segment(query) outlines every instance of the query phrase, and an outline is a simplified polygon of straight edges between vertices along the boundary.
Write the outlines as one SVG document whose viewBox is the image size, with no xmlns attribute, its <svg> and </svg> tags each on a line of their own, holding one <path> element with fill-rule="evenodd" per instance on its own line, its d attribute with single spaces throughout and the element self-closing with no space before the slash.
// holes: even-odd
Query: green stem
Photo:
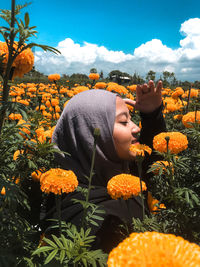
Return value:
<svg viewBox="0 0 200 267">
<path fill-rule="evenodd" d="M 142 163 L 143 159 L 139 159 L 137 162 L 138 169 L 140 182 L 141 197 L 142 203 L 142 219 L 143 221 L 145 216 L 144 203 L 144 199 L 142 187 Z"/>
<path fill-rule="evenodd" d="M 3 85 L 2 104 L 2 110 L 0 116 L 0 134 L 1 136 L 2 129 L 6 115 L 7 107 L 6 105 L 8 100 L 10 87 L 8 85 L 9 78 L 11 70 L 11 67 L 14 60 L 13 51 L 14 37 L 14 33 L 15 15 L 15 0 L 12 0 L 11 15 L 10 33 L 8 43 L 8 51 L 9 49 L 8 61 L 4 77 L 3 78 Z"/>
<path fill-rule="evenodd" d="M 189 105 L 190 98 L 191 90 L 191 86 L 189 89 L 188 96 L 186 109 L 186 113 L 188 113 Z"/>
<path fill-rule="evenodd" d="M 94 173 L 93 172 L 95 159 L 96 149 L 97 137 L 100 135 L 99 130 L 100 129 L 95 128 L 94 131 L 94 140 L 92 156 L 91 166 L 90 171 L 89 180 L 88 189 L 86 197 L 86 201 L 85 205 L 86 204 L 84 208 L 82 220 L 82 227 L 83 227 L 85 223 L 85 219 L 88 206 L 89 198 L 90 193 L 92 185 L 92 178 Z"/>
</svg>

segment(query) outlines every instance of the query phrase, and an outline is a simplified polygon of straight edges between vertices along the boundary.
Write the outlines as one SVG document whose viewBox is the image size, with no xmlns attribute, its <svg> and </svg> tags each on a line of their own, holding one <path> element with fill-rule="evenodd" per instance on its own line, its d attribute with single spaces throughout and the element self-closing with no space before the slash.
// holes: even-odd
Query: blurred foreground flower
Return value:
<svg viewBox="0 0 200 267">
<path fill-rule="evenodd" d="M 117 199 L 122 197 L 125 201 L 133 196 L 138 196 L 141 191 L 140 182 L 140 178 L 129 174 L 122 174 L 112 177 L 108 182 L 107 187 L 108 193 L 113 199 Z M 143 181 L 142 184 L 142 190 L 147 190 L 146 185 Z"/>
<path fill-rule="evenodd" d="M 200 248 L 197 244 L 191 243 L 185 240 L 181 237 L 178 237 L 172 234 L 166 234 L 155 232 L 147 232 L 143 233 L 133 233 L 110 252 L 107 263 L 109 267 L 148 267 L 200 267 Z"/>
<path fill-rule="evenodd" d="M 52 193 L 56 194 L 69 193 L 74 191 L 78 185 L 78 181 L 76 176 L 73 171 L 61 169 L 59 168 L 54 168 L 56 169 L 51 169 L 48 171 L 42 174 L 40 177 L 41 190 L 46 193 Z"/>
<path fill-rule="evenodd" d="M 188 145 L 188 141 L 186 136 L 183 134 L 179 132 L 164 132 L 155 136 L 153 140 L 153 148 L 158 151 L 161 152 L 167 152 L 167 142 L 165 138 L 169 136 L 169 140 L 168 147 L 170 151 L 170 153 L 175 154 L 177 154 L 186 149 L 187 149 Z"/>
<path fill-rule="evenodd" d="M 14 67 L 14 72 L 12 77 L 13 79 L 17 76 L 19 77 L 23 77 L 23 75 L 31 70 L 33 66 L 34 62 L 34 55 L 30 48 L 26 48 L 28 49 L 23 50 L 15 59 L 12 65 L 13 69 Z M 9 55 L 7 44 L 4 42 L 0 42 L 0 55 L 1 55 L 5 54 L 3 62 L 6 65 L 8 62 L 8 53 Z M 16 42 L 14 42 L 14 46 L 13 44 L 14 49 L 18 50 L 18 43 Z M 23 47 L 23 45 L 20 49 L 20 52 Z"/>
<path fill-rule="evenodd" d="M 146 152 L 150 155 L 152 151 L 152 149 L 146 145 L 142 144 L 132 144 L 130 147 L 130 151 L 136 154 L 136 156 L 143 156 L 143 157 L 145 156 L 145 152 Z"/>
<path fill-rule="evenodd" d="M 192 111 L 194 112 L 189 112 L 182 117 L 182 122 L 186 128 L 190 128 L 194 127 L 192 125 L 192 123 L 196 123 L 200 124 L 200 111 Z"/>
</svg>

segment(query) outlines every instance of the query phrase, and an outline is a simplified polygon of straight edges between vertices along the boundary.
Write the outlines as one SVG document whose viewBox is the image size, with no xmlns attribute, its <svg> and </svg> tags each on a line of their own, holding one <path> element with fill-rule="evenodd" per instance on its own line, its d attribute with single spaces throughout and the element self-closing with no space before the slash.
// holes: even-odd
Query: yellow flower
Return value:
<svg viewBox="0 0 200 267">
<path fill-rule="evenodd" d="M 100 76 L 99 75 L 98 73 L 90 73 L 89 75 L 89 79 L 94 80 L 98 80 Z"/>
<path fill-rule="evenodd" d="M 161 209 L 165 209 L 166 208 L 164 204 L 160 204 L 158 208 L 157 204 L 160 202 L 158 200 L 153 198 L 151 193 L 149 191 L 148 194 L 147 201 L 150 212 L 155 213 Z"/>
<path fill-rule="evenodd" d="M 73 171 L 69 170 L 59 169 L 61 168 L 57 168 L 55 169 L 51 169 L 48 171 L 42 174 L 40 178 L 41 190 L 46 193 L 52 193 L 56 194 L 69 193 L 74 191 L 78 185 L 78 181 L 76 176 Z"/>
<path fill-rule="evenodd" d="M 134 195 L 137 196 L 141 192 L 140 187 L 140 181 L 139 177 L 134 176 L 129 174 L 121 174 L 113 177 L 108 181 L 107 188 L 108 193 L 113 199 L 117 199 L 122 197 L 125 201 L 126 200 Z M 146 185 L 143 181 L 142 183 L 142 189 L 145 190 L 146 190 Z"/>
<path fill-rule="evenodd" d="M 96 89 L 102 89 L 106 88 L 107 84 L 108 83 L 102 82 L 97 82 L 94 87 Z"/>
<path fill-rule="evenodd" d="M 12 113 L 9 115 L 9 119 L 12 120 L 21 120 L 22 119 L 22 115 L 17 113 L 17 114 Z"/>
<path fill-rule="evenodd" d="M 181 120 L 183 116 L 182 114 L 176 114 L 178 115 L 174 115 L 173 119 L 176 120 Z"/>
<path fill-rule="evenodd" d="M 13 68 L 14 66 L 13 80 L 16 76 L 20 77 L 23 77 L 23 75 L 31 70 L 33 66 L 34 62 L 34 55 L 30 48 L 26 48 L 28 49 L 23 50 L 15 59 L 12 65 Z M 0 55 L 5 54 L 5 57 L 3 61 L 4 64 L 7 64 L 8 60 L 8 48 L 6 43 L 2 42 L 0 42 Z M 15 50 L 19 49 L 18 48 L 18 43 L 16 42 L 15 41 L 13 45 Z M 19 48 L 22 49 L 23 47 Z"/>
<path fill-rule="evenodd" d="M 196 123 L 200 124 L 200 111 L 198 111 L 197 110 L 196 115 L 195 115 L 195 112 L 190 112 L 186 114 L 182 117 L 182 122 L 186 128 L 191 128 L 193 127 L 191 123 L 195 123 L 195 116 L 196 116 Z"/>
<path fill-rule="evenodd" d="M 146 232 L 144 233 L 132 233 L 129 237 L 124 240 L 115 248 L 110 252 L 107 263 L 109 267 L 170 267 L 200 267 L 200 248 L 197 244 L 188 242 L 181 237 L 176 236 L 172 234 L 167 234 L 155 232 Z"/>
<path fill-rule="evenodd" d="M 152 166 L 158 167 L 152 172 L 155 174 L 159 174 L 159 171 L 162 166 L 164 172 L 166 172 L 166 168 L 164 168 L 169 166 L 169 162 L 167 161 L 157 161 L 153 163 Z M 174 172 L 174 169 L 172 169 L 172 172 Z M 171 167 L 171 164 L 170 165 Z"/>
<path fill-rule="evenodd" d="M 53 82 L 59 80 L 60 80 L 60 75 L 56 73 L 57 74 L 52 74 L 48 75 L 48 80 Z"/>
<path fill-rule="evenodd" d="M 36 181 L 39 181 L 42 174 L 43 173 L 39 170 L 37 170 L 31 173 L 31 175 L 32 179 Z"/>
<path fill-rule="evenodd" d="M 152 149 L 146 145 L 142 144 L 132 144 L 130 147 L 130 151 L 135 153 L 137 157 L 138 156 L 143 156 L 143 157 L 145 156 L 145 152 L 146 152 L 150 155 L 152 151 Z"/>
<path fill-rule="evenodd" d="M 158 151 L 161 152 L 167 152 L 167 142 L 165 138 L 165 137 L 169 137 L 170 138 L 169 140 L 168 147 L 170 151 L 170 153 L 175 154 L 177 154 L 186 149 L 187 149 L 188 145 L 188 141 L 186 136 L 183 134 L 179 132 L 164 132 L 155 136 L 153 140 L 153 148 Z"/>
</svg>

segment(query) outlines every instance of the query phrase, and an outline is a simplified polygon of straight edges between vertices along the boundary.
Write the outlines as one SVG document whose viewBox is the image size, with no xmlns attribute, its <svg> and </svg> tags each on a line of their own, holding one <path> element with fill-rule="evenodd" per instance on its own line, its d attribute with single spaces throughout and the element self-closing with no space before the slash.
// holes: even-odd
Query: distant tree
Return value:
<svg viewBox="0 0 200 267">
<path fill-rule="evenodd" d="M 97 73 L 97 69 L 95 68 L 91 68 L 90 71 L 90 73 Z"/>
<path fill-rule="evenodd" d="M 63 79 L 68 80 L 70 76 L 65 74 L 63 74 L 62 77 Z"/>
<path fill-rule="evenodd" d="M 70 77 L 70 80 L 76 81 L 78 83 L 84 82 L 89 80 L 89 77 L 87 75 L 78 73 L 74 73 L 76 74 L 72 74 Z"/>
<path fill-rule="evenodd" d="M 151 80 L 155 81 L 156 73 L 155 71 L 151 70 L 147 73 L 146 78 L 147 81 Z"/>
<path fill-rule="evenodd" d="M 104 75 L 102 69 L 100 72 L 100 77 L 102 80 Z"/>
<path fill-rule="evenodd" d="M 144 79 L 138 74 L 135 72 L 132 77 L 131 82 L 134 84 L 140 84 L 144 83 Z"/>
<path fill-rule="evenodd" d="M 171 83 L 173 80 L 175 76 L 175 74 L 173 72 L 165 71 L 162 73 L 163 77 L 163 86 L 166 87 L 171 85 Z"/>
</svg>

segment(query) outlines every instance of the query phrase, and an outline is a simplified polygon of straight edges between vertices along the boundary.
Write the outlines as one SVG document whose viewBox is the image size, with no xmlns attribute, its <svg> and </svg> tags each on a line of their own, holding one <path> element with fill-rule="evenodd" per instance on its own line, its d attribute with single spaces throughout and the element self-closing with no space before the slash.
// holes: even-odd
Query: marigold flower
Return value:
<svg viewBox="0 0 200 267">
<path fill-rule="evenodd" d="M 94 80 L 98 80 L 100 76 L 98 73 L 90 73 L 88 77 L 90 78 L 88 79 Z"/>
<path fill-rule="evenodd" d="M 188 242 L 181 237 L 176 236 L 172 234 L 167 234 L 155 232 L 147 232 L 143 233 L 132 233 L 129 237 L 124 240 L 115 248 L 110 252 L 107 263 L 109 267 L 142 267 L 146 266 L 151 267 L 169 267 L 167 266 L 176 267 L 195 267 L 200 266 L 200 248 L 197 244 Z"/>
<path fill-rule="evenodd" d="M 154 171 L 153 169 L 153 173 L 157 175 L 158 173 L 159 175 L 159 171 L 162 166 L 164 172 L 166 172 L 166 168 L 164 168 L 169 166 L 169 162 L 167 161 L 157 161 L 155 162 L 151 165 L 157 167 Z M 172 168 L 172 173 L 174 171 Z M 171 167 L 171 164 L 170 165 Z"/>
<path fill-rule="evenodd" d="M 182 117 L 182 122 L 186 128 L 190 128 L 194 127 L 192 125 L 192 123 L 196 123 L 195 122 L 199 124 L 200 124 L 200 111 L 195 111 L 197 112 L 193 111 L 195 112 L 190 112 L 186 114 Z M 195 115 L 196 117 L 196 122 L 195 119 Z"/>
<path fill-rule="evenodd" d="M 55 98 L 52 98 L 51 101 L 51 105 L 53 106 L 57 106 L 59 104 L 59 100 Z"/>
<path fill-rule="evenodd" d="M 126 87 L 132 92 L 135 92 L 137 87 L 137 85 L 135 84 L 131 85 Z"/>
<path fill-rule="evenodd" d="M 183 134 L 179 132 L 164 132 L 155 136 L 153 140 L 153 148 L 158 151 L 161 152 L 167 152 L 167 142 L 165 138 L 165 137 L 169 137 L 170 139 L 169 138 L 168 148 L 172 154 L 177 154 L 186 149 L 187 149 L 188 143 L 187 137 Z"/>
<path fill-rule="evenodd" d="M 11 113 L 8 118 L 11 120 L 21 120 L 22 119 L 22 115 L 21 114 L 17 114 Z"/>
<path fill-rule="evenodd" d="M 33 66 L 34 62 L 34 55 L 30 48 L 26 48 L 28 49 L 23 50 L 15 59 L 12 65 L 13 68 L 14 66 L 13 80 L 16 76 L 20 77 L 23 77 L 23 75 L 31 70 Z M 8 60 L 8 48 L 6 43 L 4 42 L 0 42 L 0 55 L 5 54 L 5 57 L 3 61 L 4 64 L 7 64 Z M 17 49 L 18 47 L 18 43 L 16 42 L 14 42 L 14 48 Z"/>
<path fill-rule="evenodd" d="M 1 191 L 1 195 L 5 195 L 6 193 L 5 187 L 3 187 Z"/>
<path fill-rule="evenodd" d="M 176 120 L 181 120 L 183 116 L 182 114 L 176 114 L 178 115 L 174 115 L 173 119 Z"/>
<path fill-rule="evenodd" d="M 147 200 L 148 206 L 151 213 L 155 213 L 161 209 L 166 209 L 165 205 L 161 203 L 158 208 L 158 206 L 157 206 L 159 202 L 157 199 L 153 198 L 152 194 L 148 191 L 148 195 Z"/>
<path fill-rule="evenodd" d="M 145 152 L 146 152 L 150 155 L 152 151 L 152 149 L 146 145 L 142 144 L 132 144 L 129 149 L 130 149 L 130 151 L 135 153 L 137 157 L 138 156 L 143 156 L 143 157 L 145 156 Z"/>
<path fill-rule="evenodd" d="M 108 83 L 102 82 L 97 82 L 94 87 L 96 89 L 102 89 L 106 88 L 107 84 Z"/>
<path fill-rule="evenodd" d="M 13 156 L 13 160 L 17 160 L 18 156 L 23 154 L 24 152 L 24 150 L 18 150 L 14 152 Z"/>
<path fill-rule="evenodd" d="M 21 120 L 18 121 L 17 125 L 22 127 L 19 127 L 20 131 L 19 134 L 24 138 L 26 138 L 26 135 L 22 134 L 25 133 L 29 135 L 30 135 L 30 129 L 29 131 L 30 127 L 30 124 L 27 122 L 21 119 Z"/>
<path fill-rule="evenodd" d="M 117 199 L 122 197 L 125 201 L 126 200 L 134 195 L 135 196 L 139 195 L 140 191 L 141 193 L 140 186 L 140 178 L 129 174 L 121 174 L 113 177 L 108 181 L 107 188 L 108 193 L 113 199 Z M 142 184 L 142 189 L 143 191 L 147 189 L 146 186 L 146 185 L 143 181 Z"/>
<path fill-rule="evenodd" d="M 57 74 L 52 74 L 48 75 L 48 80 L 53 82 L 59 80 L 60 80 L 60 75 L 56 73 Z"/>
<path fill-rule="evenodd" d="M 32 179 L 36 181 L 39 181 L 42 174 L 43 173 L 39 170 L 37 170 L 31 173 L 31 175 Z"/>
<path fill-rule="evenodd" d="M 46 193 L 52 193 L 56 194 L 69 193 L 74 191 L 78 185 L 78 181 L 76 176 L 73 171 L 69 170 L 65 170 L 58 168 L 54 169 L 51 169 L 48 171 L 42 174 L 40 178 L 41 190 Z"/>
</svg>

